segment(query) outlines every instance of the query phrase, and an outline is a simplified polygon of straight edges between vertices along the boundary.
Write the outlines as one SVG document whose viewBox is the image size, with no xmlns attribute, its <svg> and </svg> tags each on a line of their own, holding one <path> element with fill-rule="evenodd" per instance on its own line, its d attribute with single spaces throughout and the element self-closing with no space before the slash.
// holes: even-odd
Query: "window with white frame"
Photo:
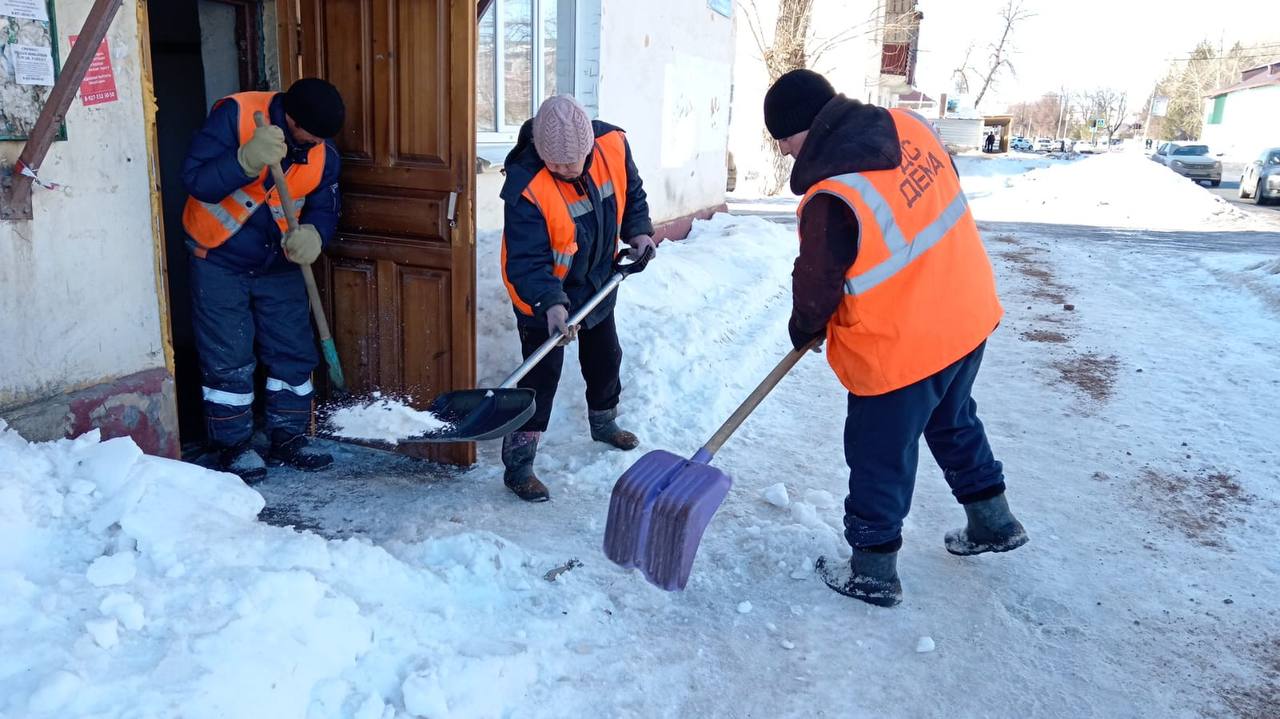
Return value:
<svg viewBox="0 0 1280 719">
<path fill-rule="evenodd" d="M 476 119 L 479 143 L 513 143 L 521 125 L 533 115 L 541 101 L 555 94 L 574 93 L 576 0 L 494 0 L 480 20 L 477 53 Z"/>
</svg>

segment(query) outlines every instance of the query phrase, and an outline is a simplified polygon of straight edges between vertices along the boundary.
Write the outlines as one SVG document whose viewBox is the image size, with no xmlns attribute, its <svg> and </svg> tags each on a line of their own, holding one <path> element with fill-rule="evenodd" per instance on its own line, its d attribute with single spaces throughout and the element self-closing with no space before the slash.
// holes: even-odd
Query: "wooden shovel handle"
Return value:
<svg viewBox="0 0 1280 719">
<path fill-rule="evenodd" d="M 319 336 L 322 342 L 329 341 L 332 337 L 311 265 L 300 265 L 307 291 L 312 312 L 316 323 Z M 280 198 L 289 231 L 298 229 L 299 225 L 296 214 L 296 209 L 282 169 L 278 163 L 269 164 L 275 188 Z M 268 124 L 262 112 L 254 112 L 254 119 L 257 127 L 264 127 Z"/>
</svg>

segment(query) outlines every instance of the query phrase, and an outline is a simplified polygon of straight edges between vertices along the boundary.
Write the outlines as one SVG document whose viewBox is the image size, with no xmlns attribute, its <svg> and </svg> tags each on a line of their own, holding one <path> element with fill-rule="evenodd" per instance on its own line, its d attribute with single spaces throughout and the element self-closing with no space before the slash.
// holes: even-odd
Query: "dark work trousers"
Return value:
<svg viewBox="0 0 1280 719">
<path fill-rule="evenodd" d="M 216 447 L 231 447 L 250 439 L 253 429 L 254 372 L 259 357 L 267 370 L 265 403 L 268 433 L 280 428 L 294 435 L 305 433 L 310 423 L 313 394 L 311 375 L 318 361 L 305 284 L 300 270 L 271 274 L 252 274 L 231 270 L 193 256 L 190 260 L 194 331 L 203 380 L 203 397 L 209 442 Z"/>
<path fill-rule="evenodd" d="M 844 438 L 846 459 L 850 469 L 849 494 L 845 501 L 845 537 L 853 548 L 877 547 L 899 541 L 904 518 L 909 512 L 917 470 L 920 438 L 922 433 L 954 496 L 962 505 L 989 498 L 1004 492 L 1002 465 L 993 456 L 971 392 L 983 355 L 985 343 L 955 363 L 922 381 L 882 395 L 865 397 L 850 395 Z"/>
<path fill-rule="evenodd" d="M 621 393 L 620 370 L 622 355 L 617 333 L 614 314 L 610 313 L 591 329 L 580 328 L 576 342 L 583 376 L 586 383 L 586 402 L 590 412 L 616 408 Z M 543 432 L 547 429 L 564 361 L 564 347 L 557 347 L 536 366 L 518 383 L 518 387 L 532 389 L 536 392 L 536 412 L 518 432 Z M 523 357 L 527 358 L 551 336 L 545 327 L 519 326 Z"/>
</svg>

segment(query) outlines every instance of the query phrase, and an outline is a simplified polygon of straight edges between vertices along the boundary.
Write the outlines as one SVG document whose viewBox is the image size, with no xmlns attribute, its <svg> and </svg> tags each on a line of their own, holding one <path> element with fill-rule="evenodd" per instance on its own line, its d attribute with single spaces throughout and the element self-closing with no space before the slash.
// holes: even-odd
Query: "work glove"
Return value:
<svg viewBox="0 0 1280 719">
<path fill-rule="evenodd" d="M 242 169 L 248 177 L 257 177 L 268 165 L 280 163 L 287 153 L 287 147 L 282 129 L 278 126 L 272 125 L 255 128 L 252 138 L 238 150 L 237 158 Z"/>
<path fill-rule="evenodd" d="M 815 338 L 819 340 L 810 350 L 816 353 L 821 353 L 821 347 L 825 340 L 825 328 L 821 331 L 817 333 L 806 333 L 797 328 L 793 320 L 788 325 L 788 330 L 794 350 L 799 351 L 805 348 Z"/>
<path fill-rule="evenodd" d="M 630 259 L 634 261 L 640 258 L 644 253 L 647 248 L 653 248 L 655 255 L 657 244 L 652 236 L 645 234 L 641 234 L 625 240 L 630 247 Z"/>
<path fill-rule="evenodd" d="M 578 329 L 576 325 L 571 327 L 567 326 L 568 310 L 565 305 L 559 304 L 548 309 L 546 313 L 549 336 L 556 336 L 559 332 L 565 335 L 557 345 L 561 346 L 567 345 L 576 339 Z"/>
<path fill-rule="evenodd" d="M 321 253 L 322 243 L 320 235 L 314 226 L 309 224 L 304 224 L 286 234 L 283 241 L 286 258 L 299 265 L 311 265 Z"/>
</svg>

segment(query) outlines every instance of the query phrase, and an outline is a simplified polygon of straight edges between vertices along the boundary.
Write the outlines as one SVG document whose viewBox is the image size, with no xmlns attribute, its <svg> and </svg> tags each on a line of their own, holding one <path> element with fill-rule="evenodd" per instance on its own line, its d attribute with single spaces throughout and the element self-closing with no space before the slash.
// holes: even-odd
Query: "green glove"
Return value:
<svg viewBox="0 0 1280 719">
<path fill-rule="evenodd" d="M 305 224 L 286 234 L 283 241 L 284 248 L 287 259 L 297 264 L 304 265 L 310 265 L 319 257 L 322 247 L 321 237 L 313 225 Z"/>
<path fill-rule="evenodd" d="M 239 148 L 237 158 L 242 169 L 248 177 L 255 177 L 261 174 L 264 168 L 271 164 L 278 164 L 285 156 L 287 152 L 287 147 L 282 129 L 274 124 L 256 128 L 252 137 L 246 144 Z"/>
</svg>

